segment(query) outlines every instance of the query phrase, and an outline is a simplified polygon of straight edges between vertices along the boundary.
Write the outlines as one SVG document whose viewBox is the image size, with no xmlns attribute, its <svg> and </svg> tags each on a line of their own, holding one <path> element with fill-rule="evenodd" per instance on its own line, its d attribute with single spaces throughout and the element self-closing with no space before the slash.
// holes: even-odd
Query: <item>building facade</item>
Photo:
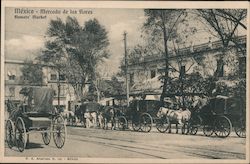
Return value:
<svg viewBox="0 0 250 164">
<path fill-rule="evenodd" d="M 220 79 L 227 79 L 232 76 L 237 76 L 240 78 L 246 78 L 246 36 L 242 36 L 237 38 L 237 46 L 230 43 L 226 51 L 223 51 L 223 46 L 220 41 L 210 42 L 204 44 L 192 46 L 178 50 L 178 53 L 174 52 L 169 52 L 169 75 L 172 79 L 180 77 L 180 72 L 184 72 L 187 74 L 198 72 L 205 78 L 216 74 Z M 162 87 L 162 81 L 158 78 L 164 75 L 165 65 L 165 60 L 164 55 L 150 56 L 150 55 L 139 59 L 138 61 L 134 61 L 128 64 L 128 68 L 130 87 L 130 93 L 136 93 L 141 92 L 146 90 L 150 90 L 155 92 L 161 93 Z M 221 60 L 221 56 L 223 56 L 223 60 Z"/>
<path fill-rule="evenodd" d="M 66 110 L 70 110 L 74 107 L 70 104 L 75 100 L 73 88 L 67 83 L 65 78 L 63 74 L 59 76 L 58 74 L 52 67 L 44 65 L 42 68 L 43 75 L 42 79 L 42 83 L 38 86 L 44 87 L 48 87 L 52 88 L 55 92 L 54 100 L 53 101 L 53 105 L 58 106 L 58 104 L 60 105 L 61 109 Z M 18 103 L 24 99 L 23 95 L 19 93 L 22 88 L 32 86 L 29 84 L 25 83 L 25 78 L 21 70 L 24 66 L 26 64 L 24 61 L 10 60 L 5 60 L 4 70 L 5 86 L 5 100 L 11 100 Z M 58 95 L 58 92 L 60 86 L 60 95 Z M 59 96 L 59 100 L 58 102 L 58 98 Z"/>
</svg>

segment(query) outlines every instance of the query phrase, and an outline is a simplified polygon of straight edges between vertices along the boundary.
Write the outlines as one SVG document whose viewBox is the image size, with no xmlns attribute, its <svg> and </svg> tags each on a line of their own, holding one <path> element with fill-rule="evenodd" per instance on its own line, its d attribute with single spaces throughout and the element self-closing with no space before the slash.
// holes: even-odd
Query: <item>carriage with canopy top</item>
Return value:
<svg viewBox="0 0 250 164">
<path fill-rule="evenodd" d="M 202 125 L 202 129 L 205 136 L 210 136 L 214 134 L 219 137 L 224 138 L 230 135 L 231 132 L 233 128 L 238 137 L 246 137 L 246 110 L 245 101 L 240 96 L 238 97 L 230 97 L 218 95 L 218 96 L 209 99 L 207 105 L 203 106 L 193 119 L 193 123 L 191 123 L 190 128 L 190 133 L 192 134 L 196 134 L 200 125 Z"/>
<path fill-rule="evenodd" d="M 137 96 L 134 100 L 130 101 L 129 107 L 125 107 L 117 118 L 116 121 L 118 121 L 117 126 L 118 124 L 118 129 L 122 130 L 126 129 L 130 127 L 135 131 L 150 132 L 153 126 L 157 126 L 156 127 L 159 132 L 163 132 L 167 130 L 168 128 L 168 120 L 161 118 L 157 117 L 157 114 L 161 106 L 162 107 L 163 107 L 165 102 L 164 101 L 160 101 L 160 95 L 158 94 L 145 94 L 134 95 Z"/>
<path fill-rule="evenodd" d="M 6 141 L 10 149 L 15 146 L 16 146 L 20 152 L 23 152 L 25 148 L 29 141 L 29 134 L 34 133 L 41 133 L 44 144 L 46 145 L 50 144 L 51 136 L 52 134 L 55 145 L 58 147 L 56 148 L 61 148 L 64 146 L 66 137 L 66 128 L 64 120 L 60 114 L 56 110 L 52 105 L 54 94 L 54 90 L 50 88 L 44 87 L 26 87 L 20 90 L 20 94 L 23 94 L 25 98 L 25 101 L 16 107 L 13 104 L 9 99 L 7 102 L 7 109 L 9 113 L 9 117 L 6 123 L 5 128 L 6 136 Z"/>
</svg>

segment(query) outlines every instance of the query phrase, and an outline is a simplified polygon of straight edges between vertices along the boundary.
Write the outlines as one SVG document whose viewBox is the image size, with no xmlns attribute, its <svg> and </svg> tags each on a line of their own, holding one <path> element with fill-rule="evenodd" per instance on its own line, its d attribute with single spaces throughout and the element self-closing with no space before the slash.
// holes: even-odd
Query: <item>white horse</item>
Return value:
<svg viewBox="0 0 250 164">
<path fill-rule="evenodd" d="M 105 125 L 105 119 L 103 113 L 104 112 L 99 112 L 97 115 L 99 126 L 102 130 L 103 129 Z"/>
<path fill-rule="evenodd" d="M 86 128 L 95 127 L 97 126 L 97 113 L 95 112 L 86 112 L 84 113 L 84 117 L 86 120 Z"/>
<path fill-rule="evenodd" d="M 162 107 L 158 110 L 157 115 L 157 117 L 160 118 L 164 117 L 168 118 L 170 123 L 169 126 L 169 133 L 171 133 L 171 123 L 175 123 L 176 125 L 176 133 L 178 133 L 178 125 L 179 123 L 182 127 L 182 133 L 184 133 L 185 127 L 186 125 L 187 127 L 187 124 L 191 117 L 191 113 L 188 109 L 182 110 L 184 109 L 174 110 L 168 108 Z"/>
</svg>

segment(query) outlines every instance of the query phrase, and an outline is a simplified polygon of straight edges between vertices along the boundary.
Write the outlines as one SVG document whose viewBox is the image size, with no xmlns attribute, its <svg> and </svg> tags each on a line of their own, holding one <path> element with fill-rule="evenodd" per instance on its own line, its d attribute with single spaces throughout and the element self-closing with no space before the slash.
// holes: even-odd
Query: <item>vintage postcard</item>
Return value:
<svg viewBox="0 0 250 164">
<path fill-rule="evenodd" d="M 0 150 L 1 162 L 34 163 L 194 163 L 249 163 L 249 83 L 249 2 L 216 2 L 126 1 L 2 1 L 1 14 L 1 105 Z"/>
</svg>

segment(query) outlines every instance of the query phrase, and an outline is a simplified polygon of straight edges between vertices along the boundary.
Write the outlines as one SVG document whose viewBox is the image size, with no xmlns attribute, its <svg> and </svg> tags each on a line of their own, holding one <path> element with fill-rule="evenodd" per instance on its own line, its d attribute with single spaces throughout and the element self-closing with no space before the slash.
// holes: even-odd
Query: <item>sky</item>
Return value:
<svg viewBox="0 0 250 164">
<path fill-rule="evenodd" d="M 136 44 L 139 42 L 141 33 L 140 32 L 140 28 L 145 20 L 144 13 L 142 9 L 82 9 L 88 11 L 92 11 L 92 14 L 46 14 L 46 19 L 14 19 L 15 15 L 30 15 L 28 14 L 15 14 L 15 8 L 6 8 L 5 39 L 5 59 L 19 60 L 32 59 L 38 55 L 40 50 L 44 47 L 44 43 L 46 38 L 45 36 L 50 20 L 58 17 L 65 21 L 67 16 L 72 16 L 76 17 L 80 24 L 83 25 L 85 21 L 95 18 L 105 27 L 108 32 L 108 36 L 110 43 L 109 49 L 111 53 L 110 59 L 105 60 L 105 63 L 103 64 L 105 71 L 110 72 L 117 72 L 122 58 L 124 54 L 124 49 L 123 34 L 125 30 L 127 33 L 127 43 L 128 47 Z M 40 8 L 27 8 L 40 12 Z M 56 8 L 43 8 L 49 10 L 55 10 Z M 58 8 L 62 12 L 64 8 Z M 79 11 L 81 8 L 76 8 L 75 10 Z M 43 14 L 37 14 L 40 15 L 45 15 Z"/>
<path fill-rule="evenodd" d="M 110 43 L 109 48 L 111 55 L 101 66 L 103 72 L 107 72 L 110 74 L 115 73 L 119 70 L 120 62 L 124 55 L 124 49 L 123 34 L 125 30 L 127 33 L 127 45 L 128 49 L 143 41 L 141 37 L 141 28 L 146 18 L 145 18 L 143 9 L 125 9 L 127 8 L 120 9 L 116 8 L 108 9 L 98 8 L 100 9 L 75 8 L 71 8 L 71 10 L 77 10 L 78 14 L 63 14 L 63 10 L 69 11 L 69 8 L 17 8 L 20 9 L 25 9 L 34 10 L 36 15 L 46 16 L 46 19 L 32 19 L 30 14 L 15 13 L 15 8 L 6 8 L 5 21 L 5 58 L 8 59 L 17 60 L 34 59 L 39 53 L 41 49 L 43 49 L 46 37 L 45 36 L 49 23 L 53 19 L 60 17 L 64 22 L 67 16 L 71 16 L 76 17 L 80 24 L 83 25 L 85 21 L 95 18 L 105 27 L 108 32 L 108 36 Z M 183 27 L 178 31 L 182 34 L 182 30 L 192 27 L 196 27 L 198 31 L 195 35 L 191 36 L 184 41 L 191 45 L 192 41 L 194 45 L 208 42 L 210 36 L 202 24 L 198 21 L 196 17 L 191 15 L 188 24 L 182 24 Z M 41 14 L 39 10 L 44 9 L 51 11 L 60 10 L 61 14 Z M 19 19 L 15 18 L 15 15 L 22 16 L 30 16 L 30 19 Z M 78 10 L 91 11 L 90 14 L 80 14 Z M 218 40 L 218 38 L 214 38 L 211 40 Z"/>
</svg>

